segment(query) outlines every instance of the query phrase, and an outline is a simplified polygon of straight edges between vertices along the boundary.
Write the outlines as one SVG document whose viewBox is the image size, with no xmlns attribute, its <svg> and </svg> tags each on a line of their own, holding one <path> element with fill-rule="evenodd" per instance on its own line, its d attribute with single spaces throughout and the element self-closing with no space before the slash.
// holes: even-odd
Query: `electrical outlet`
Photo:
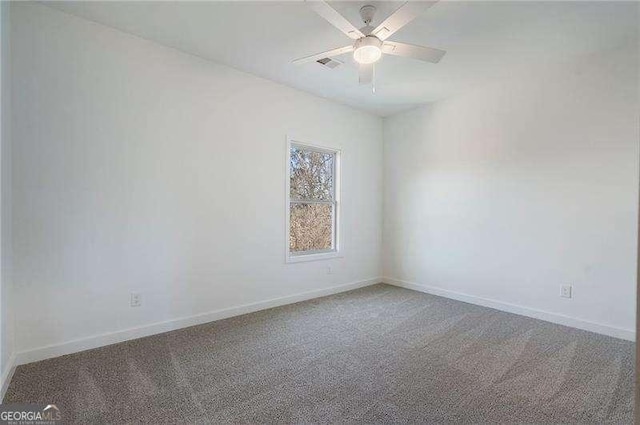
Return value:
<svg viewBox="0 0 640 425">
<path fill-rule="evenodd" d="M 560 296 L 564 298 L 572 298 L 572 286 L 570 285 L 561 285 L 561 287 Z"/>
<path fill-rule="evenodd" d="M 142 297 L 141 293 L 134 292 L 130 292 L 130 306 L 133 307 L 140 307 L 142 304 Z"/>
</svg>

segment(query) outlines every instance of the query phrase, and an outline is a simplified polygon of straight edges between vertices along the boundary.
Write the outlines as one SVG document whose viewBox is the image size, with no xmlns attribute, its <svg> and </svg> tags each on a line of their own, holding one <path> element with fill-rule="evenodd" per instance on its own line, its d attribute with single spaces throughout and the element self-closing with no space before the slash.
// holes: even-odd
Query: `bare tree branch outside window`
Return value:
<svg viewBox="0 0 640 425">
<path fill-rule="evenodd" d="M 322 151 L 302 146 L 292 145 L 290 152 L 290 213 L 289 246 L 291 253 L 297 253 L 327 251 L 334 249 L 335 215 L 335 153 Z"/>
</svg>

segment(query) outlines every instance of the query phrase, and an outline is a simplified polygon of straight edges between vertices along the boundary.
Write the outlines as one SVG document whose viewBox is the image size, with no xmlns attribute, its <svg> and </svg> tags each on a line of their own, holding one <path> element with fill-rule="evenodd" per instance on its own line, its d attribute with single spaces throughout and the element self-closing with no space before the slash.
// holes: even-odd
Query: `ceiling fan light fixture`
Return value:
<svg viewBox="0 0 640 425">
<path fill-rule="evenodd" d="M 374 36 L 367 36 L 357 40 L 354 46 L 354 52 L 353 56 L 355 61 L 361 64 L 371 64 L 377 62 L 381 58 L 382 54 L 381 45 L 382 47 L 382 41 Z"/>
</svg>

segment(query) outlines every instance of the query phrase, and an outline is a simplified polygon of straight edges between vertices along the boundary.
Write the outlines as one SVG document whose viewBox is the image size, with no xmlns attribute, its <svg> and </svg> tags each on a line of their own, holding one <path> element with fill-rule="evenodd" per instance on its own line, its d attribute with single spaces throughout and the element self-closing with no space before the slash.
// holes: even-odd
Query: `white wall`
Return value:
<svg viewBox="0 0 640 425">
<path fill-rule="evenodd" d="M 11 138 L 10 101 L 11 97 L 9 57 L 10 48 L 9 41 L 9 2 L 0 2 L 0 144 L 0 402 L 12 371 L 15 349 L 14 306 L 11 275 L 11 196 Z"/>
<path fill-rule="evenodd" d="M 380 277 L 382 186 L 382 119 L 149 42 L 39 5 L 19 3 L 12 8 L 12 48 L 14 101 L 13 191 L 14 276 L 18 302 L 17 324 L 18 350 L 23 351 L 234 306 Z M 285 265 L 285 137 L 288 133 L 317 144 L 339 147 L 343 150 L 343 259 Z M 129 308 L 129 291 L 143 292 L 143 307 Z M 327 274 L 327 264 L 334 266 L 333 274 Z"/>
<path fill-rule="evenodd" d="M 482 88 L 466 94 L 384 120 L 384 272 L 386 280 L 451 296 L 625 337 L 633 337 L 635 310 L 639 140 L 638 41 L 613 51 L 585 57 L 554 69 L 532 70 L 530 74 Z M 559 298 L 560 284 L 573 284 L 574 299 Z"/>
</svg>

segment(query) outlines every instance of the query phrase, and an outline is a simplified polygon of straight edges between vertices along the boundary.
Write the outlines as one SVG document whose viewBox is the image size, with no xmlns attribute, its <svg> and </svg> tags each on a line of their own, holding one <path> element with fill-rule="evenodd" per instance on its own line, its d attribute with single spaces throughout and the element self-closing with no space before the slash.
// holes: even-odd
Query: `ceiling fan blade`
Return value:
<svg viewBox="0 0 640 425">
<path fill-rule="evenodd" d="M 359 83 L 362 85 L 366 84 L 370 84 L 373 82 L 374 74 L 374 64 L 359 64 Z"/>
<path fill-rule="evenodd" d="M 432 63 L 438 63 L 446 53 L 446 51 L 440 49 L 409 44 L 396 42 L 385 41 L 382 47 L 382 51 L 387 54 L 388 54 L 416 59 Z"/>
<path fill-rule="evenodd" d="M 365 36 L 364 34 L 339 13 L 324 1 L 318 0 L 307 0 L 306 2 L 311 9 L 345 34 L 355 40 Z"/>
<path fill-rule="evenodd" d="M 327 51 L 309 56 L 297 59 L 291 62 L 296 65 L 299 65 L 316 61 L 321 59 L 328 58 L 332 57 L 351 52 L 354 50 L 354 47 L 351 45 L 343 47 Z"/>
<path fill-rule="evenodd" d="M 386 19 L 371 32 L 371 33 L 383 41 L 415 18 L 421 13 L 437 3 L 437 0 L 433 1 L 408 1 L 401 6 L 390 16 Z"/>
</svg>

